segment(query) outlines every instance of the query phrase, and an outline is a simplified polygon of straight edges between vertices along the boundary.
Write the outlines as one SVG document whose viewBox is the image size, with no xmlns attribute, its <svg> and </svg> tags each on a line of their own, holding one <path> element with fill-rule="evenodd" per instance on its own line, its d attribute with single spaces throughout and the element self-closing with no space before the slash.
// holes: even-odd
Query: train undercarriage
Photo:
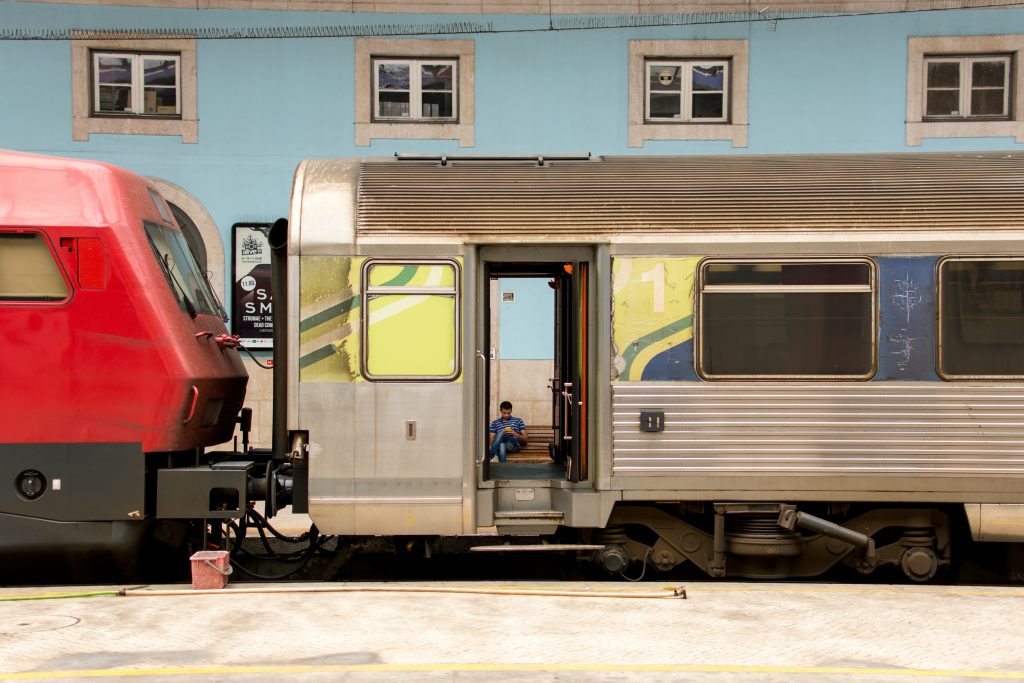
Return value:
<svg viewBox="0 0 1024 683">
<path fill-rule="evenodd" d="M 1004 583 L 1024 581 L 1024 543 L 974 543 L 960 506 L 875 506 L 840 503 L 690 503 L 686 504 L 632 504 L 616 506 L 608 525 L 600 529 L 560 528 L 555 534 L 510 536 L 395 536 L 317 537 L 311 543 L 319 544 L 302 577 L 326 580 L 391 576 L 461 579 L 528 578 L 583 578 L 613 580 L 670 580 L 699 577 L 774 580 L 825 578 L 831 581 L 864 580 Z M 278 571 L 264 551 L 258 571 Z M 292 562 L 300 554 L 295 550 L 288 558 Z"/>
<path fill-rule="evenodd" d="M 660 506 L 618 506 L 606 528 L 589 533 L 590 540 L 605 546 L 594 554 L 594 563 L 609 573 L 621 572 L 628 564 L 644 563 L 666 573 L 688 561 L 710 576 L 758 579 L 781 579 L 819 576 L 841 562 L 866 575 L 885 565 L 897 565 L 912 582 L 928 581 L 951 562 L 950 522 L 944 510 L 928 508 L 878 508 L 859 511 L 849 504 L 825 504 L 821 507 L 841 523 L 807 512 L 805 507 L 780 503 L 717 503 L 683 506 L 675 513 Z"/>
<path fill-rule="evenodd" d="M 266 497 L 258 496 L 262 506 L 251 500 L 231 515 L 207 520 L 149 520 L 76 524 L 77 533 L 88 533 L 76 549 L 55 543 L 31 549 L 33 573 L 19 580 L 71 582 L 170 581 L 187 580 L 188 554 L 200 548 L 229 550 L 234 571 L 233 580 L 332 580 L 430 576 L 459 579 L 513 577 L 671 580 L 680 577 L 780 580 L 822 577 L 832 580 L 857 580 L 857 576 L 914 582 L 945 581 L 1014 582 L 1024 580 L 1024 543 L 976 543 L 971 540 L 962 506 L 880 506 L 843 503 L 725 503 L 618 504 L 605 527 L 594 529 L 559 528 L 553 535 L 412 536 L 334 536 L 320 533 L 314 524 L 308 532 L 292 536 L 278 531 L 263 514 Z M 975 568 L 962 575 L 959 571 L 965 563 Z M 261 486 L 258 482 L 250 490 L 250 500 Z"/>
</svg>

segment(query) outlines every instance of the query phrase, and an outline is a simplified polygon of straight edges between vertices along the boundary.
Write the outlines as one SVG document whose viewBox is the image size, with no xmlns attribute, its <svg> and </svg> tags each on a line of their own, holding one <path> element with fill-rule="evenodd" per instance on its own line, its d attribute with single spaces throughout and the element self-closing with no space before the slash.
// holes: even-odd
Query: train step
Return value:
<svg viewBox="0 0 1024 683">
<path fill-rule="evenodd" d="M 471 552 L 552 552 L 575 551 L 592 551 L 604 549 L 606 547 L 602 545 L 588 544 L 527 544 L 519 545 L 504 544 L 500 545 L 488 545 L 472 546 Z"/>
<path fill-rule="evenodd" d="M 562 520 L 564 516 L 561 511 L 547 510 L 510 510 L 506 511 L 499 511 L 495 512 L 495 520 L 516 520 L 518 519 L 541 520 L 549 519 L 554 520 Z"/>
<path fill-rule="evenodd" d="M 499 510 L 494 513 L 494 523 L 500 533 L 523 534 L 537 534 L 541 535 L 554 533 L 564 520 L 563 512 L 551 510 Z"/>
</svg>

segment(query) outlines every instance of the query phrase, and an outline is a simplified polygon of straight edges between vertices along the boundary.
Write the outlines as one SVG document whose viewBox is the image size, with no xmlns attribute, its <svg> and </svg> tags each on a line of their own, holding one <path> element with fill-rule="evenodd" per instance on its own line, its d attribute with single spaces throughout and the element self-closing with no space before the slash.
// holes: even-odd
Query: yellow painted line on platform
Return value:
<svg viewBox="0 0 1024 683">
<path fill-rule="evenodd" d="M 5 680 L 22 680 L 167 676 L 211 676 L 263 674 L 308 674 L 365 672 L 372 673 L 482 672 L 661 672 L 818 675 L 863 676 L 948 677 L 1005 680 L 1024 680 L 1024 671 L 990 671 L 947 669 L 924 669 L 774 665 L 592 664 L 484 664 L 437 663 L 427 664 L 304 665 L 176 667 L 53 671 L 38 671 L 0 675 Z"/>
</svg>

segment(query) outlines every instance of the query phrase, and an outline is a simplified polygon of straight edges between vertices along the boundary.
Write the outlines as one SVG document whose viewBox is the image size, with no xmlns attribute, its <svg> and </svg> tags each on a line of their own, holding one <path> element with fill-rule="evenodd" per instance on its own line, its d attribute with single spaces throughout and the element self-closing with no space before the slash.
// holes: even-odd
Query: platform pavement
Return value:
<svg viewBox="0 0 1024 683">
<path fill-rule="evenodd" d="M 89 589 L 0 588 L 0 680 L 303 681 L 658 681 L 935 681 L 1024 680 L 1024 587 L 981 587 L 722 583 L 707 581 L 686 585 L 686 599 L 671 597 L 675 583 L 553 583 L 231 584 L 221 593 L 195 593 L 182 586 L 134 587 L 124 595 L 81 595 Z"/>
</svg>

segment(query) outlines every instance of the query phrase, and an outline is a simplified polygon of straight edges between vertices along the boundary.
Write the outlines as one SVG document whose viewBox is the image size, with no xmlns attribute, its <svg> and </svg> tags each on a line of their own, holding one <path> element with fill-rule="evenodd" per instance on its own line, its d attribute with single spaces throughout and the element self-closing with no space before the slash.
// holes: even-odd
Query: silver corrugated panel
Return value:
<svg viewBox="0 0 1024 683">
<path fill-rule="evenodd" d="M 967 387 L 941 383 L 713 384 L 613 383 L 613 474 L 765 474 L 859 474 L 1008 475 L 1024 477 L 1024 386 Z M 665 431 L 646 434 L 639 429 L 640 411 L 665 411 Z"/>
<path fill-rule="evenodd" d="M 553 234 L 814 229 L 877 230 L 1007 229 L 1024 226 L 1024 154 L 987 153 L 983 154 L 929 154 L 685 157 L 624 157 L 585 161 L 548 161 L 544 165 L 521 161 L 426 161 L 398 160 L 362 163 L 358 188 L 357 231 L 364 234 L 452 233 L 469 235 L 503 232 L 517 234 Z"/>
</svg>

